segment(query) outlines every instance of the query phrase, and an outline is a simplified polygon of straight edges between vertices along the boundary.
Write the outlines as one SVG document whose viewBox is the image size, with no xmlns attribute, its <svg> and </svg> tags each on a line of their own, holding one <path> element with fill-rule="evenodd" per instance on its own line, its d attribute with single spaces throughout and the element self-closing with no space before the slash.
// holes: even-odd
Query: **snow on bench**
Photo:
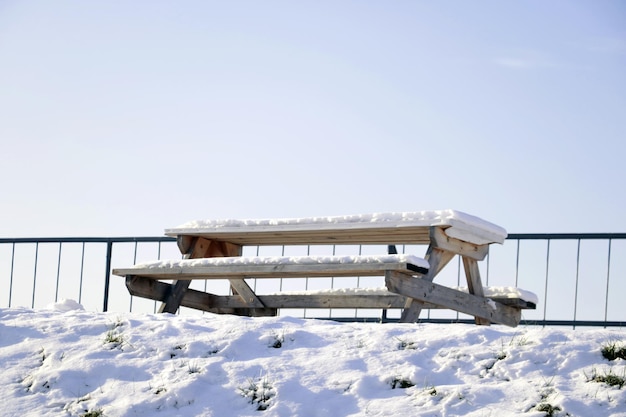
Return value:
<svg viewBox="0 0 626 417">
<path fill-rule="evenodd" d="M 538 297 L 535 293 L 515 287 L 499 286 L 493 287 L 483 287 L 484 297 L 495 300 L 506 304 L 508 300 L 519 300 L 528 306 L 525 308 L 534 308 L 538 302 Z M 283 295 L 328 295 L 351 296 L 386 295 L 393 294 L 385 287 L 380 287 L 376 288 L 345 288 L 297 291 L 280 292 Z M 465 293 L 469 293 L 468 287 L 451 287 L 451 288 Z M 279 295 L 277 294 L 267 294 L 270 295 Z"/>
<path fill-rule="evenodd" d="M 414 275 L 419 274 L 425 274 L 429 267 L 427 260 L 411 255 L 380 255 L 378 256 L 303 256 L 281 257 L 230 257 L 169 260 L 138 264 L 132 267 L 114 269 L 113 274 L 120 276 L 141 276 L 154 279 L 202 279 L 240 277 L 261 278 L 299 277 L 344 276 L 369 276 L 384 275 L 386 270 L 394 270 Z"/>
</svg>

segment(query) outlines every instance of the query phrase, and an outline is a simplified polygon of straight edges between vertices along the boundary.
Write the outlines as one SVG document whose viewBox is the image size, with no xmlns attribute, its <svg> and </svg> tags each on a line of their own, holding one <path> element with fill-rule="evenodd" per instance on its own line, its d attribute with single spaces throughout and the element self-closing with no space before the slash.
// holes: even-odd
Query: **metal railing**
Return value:
<svg viewBox="0 0 626 417">
<path fill-rule="evenodd" d="M 626 233 L 599 233 L 573 234 L 510 234 L 503 245 L 493 245 L 486 262 L 481 262 L 481 275 L 486 286 L 521 287 L 537 294 L 539 301 L 537 310 L 523 310 L 523 325 L 605 326 L 626 326 L 626 310 L 621 299 L 626 292 Z M 0 238 L 0 289 L 0 307 L 18 307 L 41 308 L 64 299 L 75 299 L 88 310 L 156 312 L 157 302 L 130 297 L 121 277 L 111 277 L 111 269 L 159 259 L 179 259 L 180 255 L 174 239 L 166 237 L 108 237 L 78 238 Z M 381 282 L 367 277 L 351 279 L 340 278 L 323 280 L 258 280 L 251 284 L 261 293 L 277 291 L 314 290 L 330 288 L 381 286 Z M 280 313 L 300 316 L 355 321 L 381 321 L 395 321 L 395 313 L 367 310 L 346 311 L 294 310 Z M 250 247 L 244 248 L 244 255 L 283 255 L 310 254 L 313 247 Z M 429 310 L 422 313 L 423 322 L 473 322 L 472 318 L 445 310 Z M 455 267 L 446 267 L 436 279 L 440 284 L 451 286 L 464 286 L 460 258 Z M 352 246 L 348 247 L 330 246 L 326 250 L 333 254 L 350 253 L 382 253 L 382 247 Z M 217 294 L 229 292 L 229 286 L 207 281 L 193 282 L 192 287 Z M 399 252 L 422 254 L 426 248 L 401 246 Z M 188 309 L 181 309 L 181 314 L 201 314 Z"/>
<path fill-rule="evenodd" d="M 519 258 L 522 245 L 531 246 L 529 252 L 535 251 L 535 260 L 541 260 L 542 251 L 545 258 L 537 264 L 543 274 L 539 276 L 544 282 L 537 290 L 540 294 L 537 313 L 541 314 L 537 320 L 524 320 L 524 324 L 582 326 L 594 326 L 613 327 L 626 325 L 626 311 L 623 307 L 622 294 L 626 293 L 626 233 L 534 233 L 532 234 L 509 234 L 505 246 L 515 243 L 515 286 L 520 285 L 520 271 L 523 265 Z M 554 316 L 571 314 L 571 319 L 558 319 Z M 559 306 L 562 310 L 557 313 L 552 306 Z M 545 245 L 545 251 L 540 247 Z M 569 309 L 564 307 L 569 304 Z"/>
<path fill-rule="evenodd" d="M 80 237 L 58 238 L 0 238 L 0 249 L 4 249 L 0 254 L 0 285 L 5 286 L 3 278 L 9 283 L 5 299 L 0 301 L 0 306 L 11 307 L 15 305 L 14 295 L 16 291 L 31 292 L 30 304 L 24 302 L 25 298 L 21 298 L 16 305 L 33 308 L 42 307 L 47 303 L 59 301 L 62 278 L 61 273 L 65 254 L 64 247 L 79 245 L 78 250 L 67 256 L 74 265 L 80 266 L 71 273 L 78 279 L 72 288 L 77 291 L 75 299 L 81 304 L 84 299 L 83 287 L 87 284 L 92 291 L 98 282 L 102 290 L 100 299 L 102 307 L 101 311 L 108 311 L 111 286 L 111 275 L 114 243 L 119 248 L 123 244 L 132 244 L 133 264 L 137 262 L 137 255 L 140 243 L 157 244 L 156 259 L 161 259 L 162 243 L 175 244 L 175 239 L 166 237 Z M 36 297 L 39 282 L 47 290 L 47 295 L 42 302 L 37 302 Z M 19 254 L 21 248 L 27 249 L 29 253 Z M 46 252 L 45 260 L 41 257 L 44 247 Z M 90 307 L 95 307 L 90 296 Z M 53 287 L 54 297 L 49 296 Z M 52 258 L 50 249 L 56 252 Z M 85 276 L 89 277 L 88 283 L 84 281 Z M 46 283 L 41 283 L 42 274 Z M 128 247 L 123 253 L 128 254 Z"/>
</svg>

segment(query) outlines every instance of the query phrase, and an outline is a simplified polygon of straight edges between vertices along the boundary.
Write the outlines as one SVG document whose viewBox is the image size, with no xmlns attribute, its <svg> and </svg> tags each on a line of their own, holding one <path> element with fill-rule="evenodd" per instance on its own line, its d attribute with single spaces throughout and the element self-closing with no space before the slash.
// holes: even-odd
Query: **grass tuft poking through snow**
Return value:
<svg viewBox="0 0 626 417">
<path fill-rule="evenodd" d="M 392 378 L 390 382 L 391 388 L 394 389 L 398 388 L 403 389 L 409 388 L 415 386 L 415 384 L 408 378 L 397 376 L 393 378 Z"/>
<path fill-rule="evenodd" d="M 398 342 L 398 346 L 397 344 L 399 350 L 413 350 L 418 348 L 418 344 L 416 342 L 403 339 L 397 338 Z"/>
<path fill-rule="evenodd" d="M 115 349 L 116 348 L 121 347 L 124 342 L 124 338 L 122 334 L 119 333 L 115 330 L 109 330 L 106 334 L 104 341 L 104 344 L 108 344 L 111 349 Z"/>
<path fill-rule="evenodd" d="M 600 383 L 604 383 L 612 387 L 616 387 L 620 389 L 626 385 L 626 368 L 622 371 L 621 375 L 616 374 L 612 368 L 609 369 L 602 372 L 597 370 L 596 368 L 592 368 L 591 373 L 587 376 L 587 380 Z"/>
<path fill-rule="evenodd" d="M 283 330 L 279 333 L 274 330 L 273 329 L 271 333 L 269 347 L 275 348 L 277 349 L 282 348 L 285 342 L 286 338 L 285 334 L 285 330 Z"/>
<path fill-rule="evenodd" d="M 546 412 L 545 416 L 547 417 L 551 417 L 555 415 L 560 411 L 563 410 L 558 406 L 554 406 L 548 403 L 540 403 L 535 407 L 537 411 Z"/>
<path fill-rule="evenodd" d="M 255 405 L 257 410 L 262 411 L 267 410 L 271 405 L 271 401 L 276 395 L 276 391 L 266 375 L 261 377 L 256 379 L 250 377 L 247 381 L 247 384 L 239 388 L 241 395 L 247 399 L 249 403 Z"/>
<path fill-rule="evenodd" d="M 610 361 L 615 361 L 613 360 L 619 359 L 626 360 L 626 346 L 622 343 L 616 341 L 607 342 L 601 349 L 601 353 L 604 358 Z"/>
<path fill-rule="evenodd" d="M 98 409 L 94 410 L 88 411 L 80 415 L 80 417 L 100 417 L 104 416 L 103 412 L 101 409 Z"/>
<path fill-rule="evenodd" d="M 191 361 L 187 363 L 188 374 L 194 374 L 199 373 L 201 372 L 201 368 L 200 365 L 195 362 L 191 362 Z"/>
</svg>

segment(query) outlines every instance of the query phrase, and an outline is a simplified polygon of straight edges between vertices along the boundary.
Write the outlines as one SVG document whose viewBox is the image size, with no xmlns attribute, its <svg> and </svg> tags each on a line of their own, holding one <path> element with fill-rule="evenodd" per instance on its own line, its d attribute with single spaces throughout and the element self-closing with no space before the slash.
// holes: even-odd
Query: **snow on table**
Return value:
<svg viewBox="0 0 626 417">
<path fill-rule="evenodd" d="M 449 236 L 476 244 L 503 243 L 508 234 L 505 229 L 475 216 L 458 211 L 457 210 L 443 210 L 408 212 L 395 212 L 324 217 L 287 218 L 271 219 L 247 219 L 243 220 L 231 219 L 190 221 L 174 228 L 166 229 L 164 234 L 171 236 L 190 234 L 200 234 L 204 232 L 239 233 L 244 229 L 249 233 L 271 231 L 282 232 L 349 228 L 394 228 L 415 227 L 448 226 L 445 233 Z"/>
</svg>

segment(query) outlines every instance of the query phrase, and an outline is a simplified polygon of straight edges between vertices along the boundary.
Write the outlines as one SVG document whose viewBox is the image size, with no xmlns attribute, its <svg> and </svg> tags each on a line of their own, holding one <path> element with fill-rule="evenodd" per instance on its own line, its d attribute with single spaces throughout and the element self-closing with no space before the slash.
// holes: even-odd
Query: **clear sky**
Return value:
<svg viewBox="0 0 626 417">
<path fill-rule="evenodd" d="M 626 232 L 626 165 L 626 3 L 618 1 L 320 1 L 1 1 L 0 6 L 0 237 L 161 235 L 164 229 L 197 218 L 300 217 L 451 208 L 477 215 L 505 227 L 510 232 Z"/>
</svg>

